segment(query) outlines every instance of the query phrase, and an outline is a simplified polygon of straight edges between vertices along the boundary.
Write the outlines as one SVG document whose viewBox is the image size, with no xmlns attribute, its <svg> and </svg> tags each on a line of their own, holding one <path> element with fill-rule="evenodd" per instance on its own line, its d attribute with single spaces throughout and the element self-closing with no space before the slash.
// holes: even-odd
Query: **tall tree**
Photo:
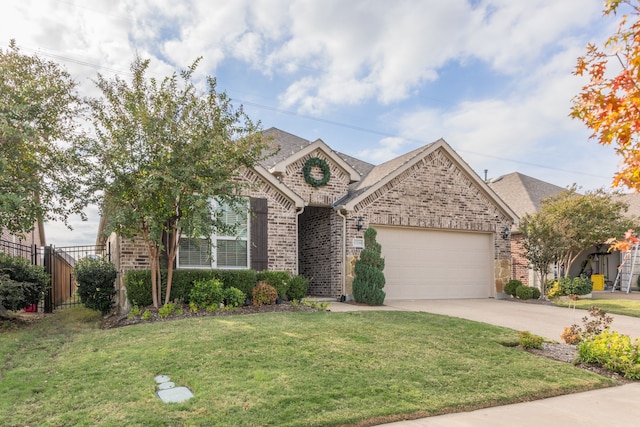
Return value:
<svg viewBox="0 0 640 427">
<path fill-rule="evenodd" d="M 173 267 L 181 236 L 198 237 L 211 235 L 225 226 L 212 203 L 215 199 L 236 207 L 244 184 L 237 178 L 241 168 L 251 167 L 261 160 L 267 146 L 258 128 L 241 109 L 234 109 L 227 95 L 216 91 L 216 79 L 207 77 L 204 91 L 199 91 L 193 80 L 198 61 L 179 74 L 175 73 L 159 81 L 146 76 L 150 61 L 137 58 L 131 65 L 132 79 L 130 84 L 118 77 L 109 80 L 99 75 L 97 83 L 104 97 L 91 102 L 97 138 L 90 141 L 87 149 L 96 161 L 96 168 L 90 179 L 105 196 L 100 207 L 107 220 L 106 232 L 114 231 L 128 237 L 143 236 L 151 262 L 153 304 L 157 307 L 161 301 L 160 276 L 160 255 L 165 250 L 168 260 L 167 286 L 164 303 L 170 300 Z"/>
<path fill-rule="evenodd" d="M 524 245 L 532 250 L 528 252 L 527 259 L 539 269 L 543 269 L 544 261 L 554 257 L 564 268 L 564 275 L 568 276 L 571 267 L 581 252 L 595 245 L 604 243 L 613 236 L 621 237 L 633 225 L 633 221 L 624 216 L 629 206 L 614 195 L 601 190 L 590 191 L 584 194 L 578 194 L 575 186 L 558 194 L 543 200 L 540 210 L 535 214 L 526 216 L 520 228 L 525 238 Z"/>
<path fill-rule="evenodd" d="M 614 145 L 618 154 L 622 157 L 620 168 L 613 180 L 614 186 L 626 186 L 631 189 L 640 190 L 640 66 L 640 4 L 633 0 L 606 0 L 603 12 L 605 16 L 614 15 L 623 12 L 616 32 L 608 38 L 602 47 L 591 44 L 587 45 L 585 55 L 579 58 L 574 74 L 588 77 L 588 81 L 579 94 L 574 97 L 571 115 L 583 121 L 593 132 L 591 136 L 603 145 Z"/>
<path fill-rule="evenodd" d="M 83 198 L 77 175 L 81 174 L 82 158 L 73 149 L 83 136 L 79 120 L 83 113 L 83 103 L 76 93 L 76 84 L 67 72 L 54 62 L 44 60 L 36 55 L 30 56 L 21 53 L 13 39 L 6 51 L 0 50 L 0 229 L 4 228 L 15 234 L 21 235 L 32 230 L 37 220 L 52 221 L 60 220 L 67 224 L 70 215 L 79 214 L 84 218 L 83 209 L 88 201 Z"/>
</svg>

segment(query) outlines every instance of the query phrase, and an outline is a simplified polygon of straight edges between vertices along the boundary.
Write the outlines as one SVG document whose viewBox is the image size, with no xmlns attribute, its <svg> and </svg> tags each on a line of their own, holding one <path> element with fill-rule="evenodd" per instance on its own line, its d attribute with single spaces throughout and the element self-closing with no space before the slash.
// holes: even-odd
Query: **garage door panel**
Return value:
<svg viewBox="0 0 640 427">
<path fill-rule="evenodd" d="M 384 289 L 388 299 L 402 299 L 485 298 L 491 296 L 493 277 L 493 253 L 492 246 L 493 238 L 491 234 L 409 229 L 397 227 L 375 227 L 378 232 L 378 240 L 382 247 L 382 255 L 385 259 L 385 270 L 386 284 Z"/>
</svg>

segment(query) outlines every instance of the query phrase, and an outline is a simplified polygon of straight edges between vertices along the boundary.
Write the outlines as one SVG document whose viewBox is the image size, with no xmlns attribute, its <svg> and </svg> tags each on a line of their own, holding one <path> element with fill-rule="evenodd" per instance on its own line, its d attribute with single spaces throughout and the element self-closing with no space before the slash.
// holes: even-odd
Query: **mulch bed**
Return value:
<svg viewBox="0 0 640 427">
<path fill-rule="evenodd" d="M 195 312 L 190 311 L 189 306 L 185 304 L 175 306 L 181 310 L 180 314 L 173 313 L 167 317 L 161 318 L 158 314 L 158 309 L 152 306 L 146 307 L 140 309 L 141 313 L 148 310 L 151 314 L 151 319 L 145 320 L 141 316 L 121 315 L 112 315 L 102 320 L 101 329 L 108 329 L 138 324 L 160 321 L 166 321 L 189 318 L 213 316 L 223 316 L 246 315 L 275 312 L 290 312 L 299 311 L 311 312 L 319 310 L 303 305 L 292 306 L 290 302 L 284 302 L 279 304 L 256 306 L 248 305 L 235 308 L 225 309 L 220 309 L 213 312 L 203 310 L 199 310 Z"/>
</svg>

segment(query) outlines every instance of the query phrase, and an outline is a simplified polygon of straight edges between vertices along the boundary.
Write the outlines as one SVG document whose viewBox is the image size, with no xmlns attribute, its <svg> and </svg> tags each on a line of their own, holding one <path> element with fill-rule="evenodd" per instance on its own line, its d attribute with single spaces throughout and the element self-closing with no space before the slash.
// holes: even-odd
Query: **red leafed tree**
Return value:
<svg viewBox="0 0 640 427">
<path fill-rule="evenodd" d="M 620 21 L 617 31 L 607 39 L 602 48 L 591 44 L 587 45 L 586 54 L 579 58 L 574 74 L 580 76 L 586 76 L 590 79 L 573 101 L 571 116 L 582 120 L 593 132 L 591 136 L 603 145 L 614 145 L 622 160 L 613 181 L 613 186 L 623 186 L 640 191 L 640 4 L 634 0 L 606 0 L 603 12 L 605 16 L 620 15 Z"/>
</svg>

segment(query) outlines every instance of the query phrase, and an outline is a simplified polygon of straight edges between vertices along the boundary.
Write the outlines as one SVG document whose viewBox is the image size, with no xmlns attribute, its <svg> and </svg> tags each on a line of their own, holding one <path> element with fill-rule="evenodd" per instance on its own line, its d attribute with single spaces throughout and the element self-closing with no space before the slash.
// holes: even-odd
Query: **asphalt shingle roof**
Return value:
<svg viewBox="0 0 640 427">
<path fill-rule="evenodd" d="M 516 172 L 490 180 L 486 184 L 521 218 L 526 214 L 532 214 L 540 209 L 542 200 L 548 197 L 562 192 L 565 188 Z"/>
</svg>

